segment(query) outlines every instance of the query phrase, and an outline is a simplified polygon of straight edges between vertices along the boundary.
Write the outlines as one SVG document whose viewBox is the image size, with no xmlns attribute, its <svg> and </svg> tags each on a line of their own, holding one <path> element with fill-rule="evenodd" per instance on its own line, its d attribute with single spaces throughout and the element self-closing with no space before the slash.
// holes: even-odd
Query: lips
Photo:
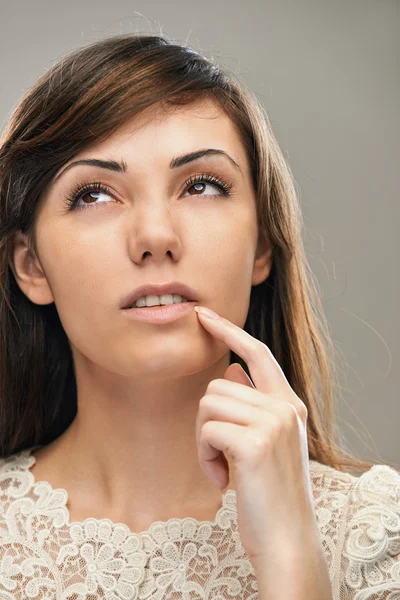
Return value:
<svg viewBox="0 0 400 600">
<path fill-rule="evenodd" d="M 124 298 L 121 302 L 121 309 L 131 308 L 138 298 L 149 295 L 154 295 L 159 296 L 167 294 L 178 294 L 191 301 L 197 302 L 197 294 L 191 287 L 184 283 L 180 282 L 170 282 L 162 284 L 147 284 L 139 287 Z"/>
</svg>

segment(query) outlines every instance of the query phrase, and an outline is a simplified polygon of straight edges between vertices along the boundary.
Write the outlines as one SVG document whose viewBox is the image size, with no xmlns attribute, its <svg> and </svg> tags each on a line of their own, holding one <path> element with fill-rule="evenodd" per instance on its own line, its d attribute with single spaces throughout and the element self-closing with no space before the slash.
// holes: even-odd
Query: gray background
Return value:
<svg viewBox="0 0 400 600">
<path fill-rule="evenodd" d="M 344 401 L 338 404 L 338 419 L 346 448 L 362 458 L 394 463 L 400 468 L 399 403 L 399 299 L 399 186 L 399 111 L 400 103 L 399 58 L 400 0 L 205 0 L 190 2 L 186 0 L 95 1 L 0 0 L 0 131 L 23 94 L 45 70 L 70 50 L 110 35 L 139 31 L 150 33 L 162 32 L 179 42 L 186 42 L 235 72 L 256 94 L 267 110 L 276 136 L 293 172 L 305 217 L 305 242 L 308 257 L 321 289 L 324 306 L 338 353 Z"/>
</svg>

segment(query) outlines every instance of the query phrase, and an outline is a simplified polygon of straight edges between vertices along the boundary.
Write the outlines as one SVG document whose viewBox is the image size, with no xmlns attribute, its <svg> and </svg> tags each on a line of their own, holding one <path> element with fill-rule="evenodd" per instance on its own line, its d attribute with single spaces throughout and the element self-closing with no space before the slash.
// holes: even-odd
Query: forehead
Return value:
<svg viewBox="0 0 400 600">
<path fill-rule="evenodd" d="M 171 157 L 186 151 L 191 151 L 203 148 L 221 148 L 231 153 L 234 159 L 242 165 L 244 172 L 246 168 L 246 154 L 239 134 L 233 121 L 219 106 L 215 101 L 209 99 L 183 106 L 172 107 L 159 104 L 146 109 L 126 122 L 102 141 L 92 144 L 76 155 L 73 159 L 91 156 L 95 153 L 102 156 L 117 152 L 129 158 L 130 153 L 135 162 L 160 159 L 170 160 Z"/>
</svg>

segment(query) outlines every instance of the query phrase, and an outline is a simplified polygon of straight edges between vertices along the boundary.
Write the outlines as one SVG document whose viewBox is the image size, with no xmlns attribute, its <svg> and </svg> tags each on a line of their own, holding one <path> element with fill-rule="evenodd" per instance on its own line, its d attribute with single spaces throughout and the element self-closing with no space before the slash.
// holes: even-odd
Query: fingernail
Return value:
<svg viewBox="0 0 400 600">
<path fill-rule="evenodd" d="M 200 314 L 205 316 L 206 317 L 214 319 L 219 319 L 220 317 L 218 314 L 211 310 L 207 308 L 198 306 L 195 306 L 194 309 Z"/>
</svg>

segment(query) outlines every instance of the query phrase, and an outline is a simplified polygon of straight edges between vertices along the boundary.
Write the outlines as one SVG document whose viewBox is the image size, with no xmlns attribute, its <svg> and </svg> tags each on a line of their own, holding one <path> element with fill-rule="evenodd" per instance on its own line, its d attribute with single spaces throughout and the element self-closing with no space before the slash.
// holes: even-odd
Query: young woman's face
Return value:
<svg viewBox="0 0 400 600">
<path fill-rule="evenodd" d="M 192 287 L 199 304 L 210 308 L 242 327 L 248 312 L 251 288 L 265 279 L 270 271 L 255 266 L 258 234 L 255 200 L 248 161 L 240 139 L 230 119 L 211 102 L 179 108 L 165 115 L 153 107 L 128 122 L 107 139 L 84 150 L 67 163 L 89 158 L 126 163 L 126 172 L 79 164 L 67 170 L 47 189 L 40 203 L 36 224 L 38 258 L 45 276 L 43 284 L 54 299 L 60 319 L 69 339 L 75 360 L 83 360 L 91 367 L 100 367 L 121 375 L 138 378 L 169 378 L 192 374 L 208 367 L 230 351 L 204 331 L 194 311 L 169 324 L 153 324 L 130 319 L 121 307 L 121 301 L 138 287 L 148 283 L 183 282 Z M 228 154 L 238 166 L 222 154 L 205 156 L 174 168 L 170 164 L 173 159 L 184 154 L 205 149 L 219 149 Z M 79 192 L 76 209 L 68 211 L 65 200 L 77 186 L 98 181 L 106 190 Z M 229 186 L 229 194 L 224 196 L 220 184 Z M 198 176 L 200 181 L 191 183 L 190 179 Z"/>
</svg>

